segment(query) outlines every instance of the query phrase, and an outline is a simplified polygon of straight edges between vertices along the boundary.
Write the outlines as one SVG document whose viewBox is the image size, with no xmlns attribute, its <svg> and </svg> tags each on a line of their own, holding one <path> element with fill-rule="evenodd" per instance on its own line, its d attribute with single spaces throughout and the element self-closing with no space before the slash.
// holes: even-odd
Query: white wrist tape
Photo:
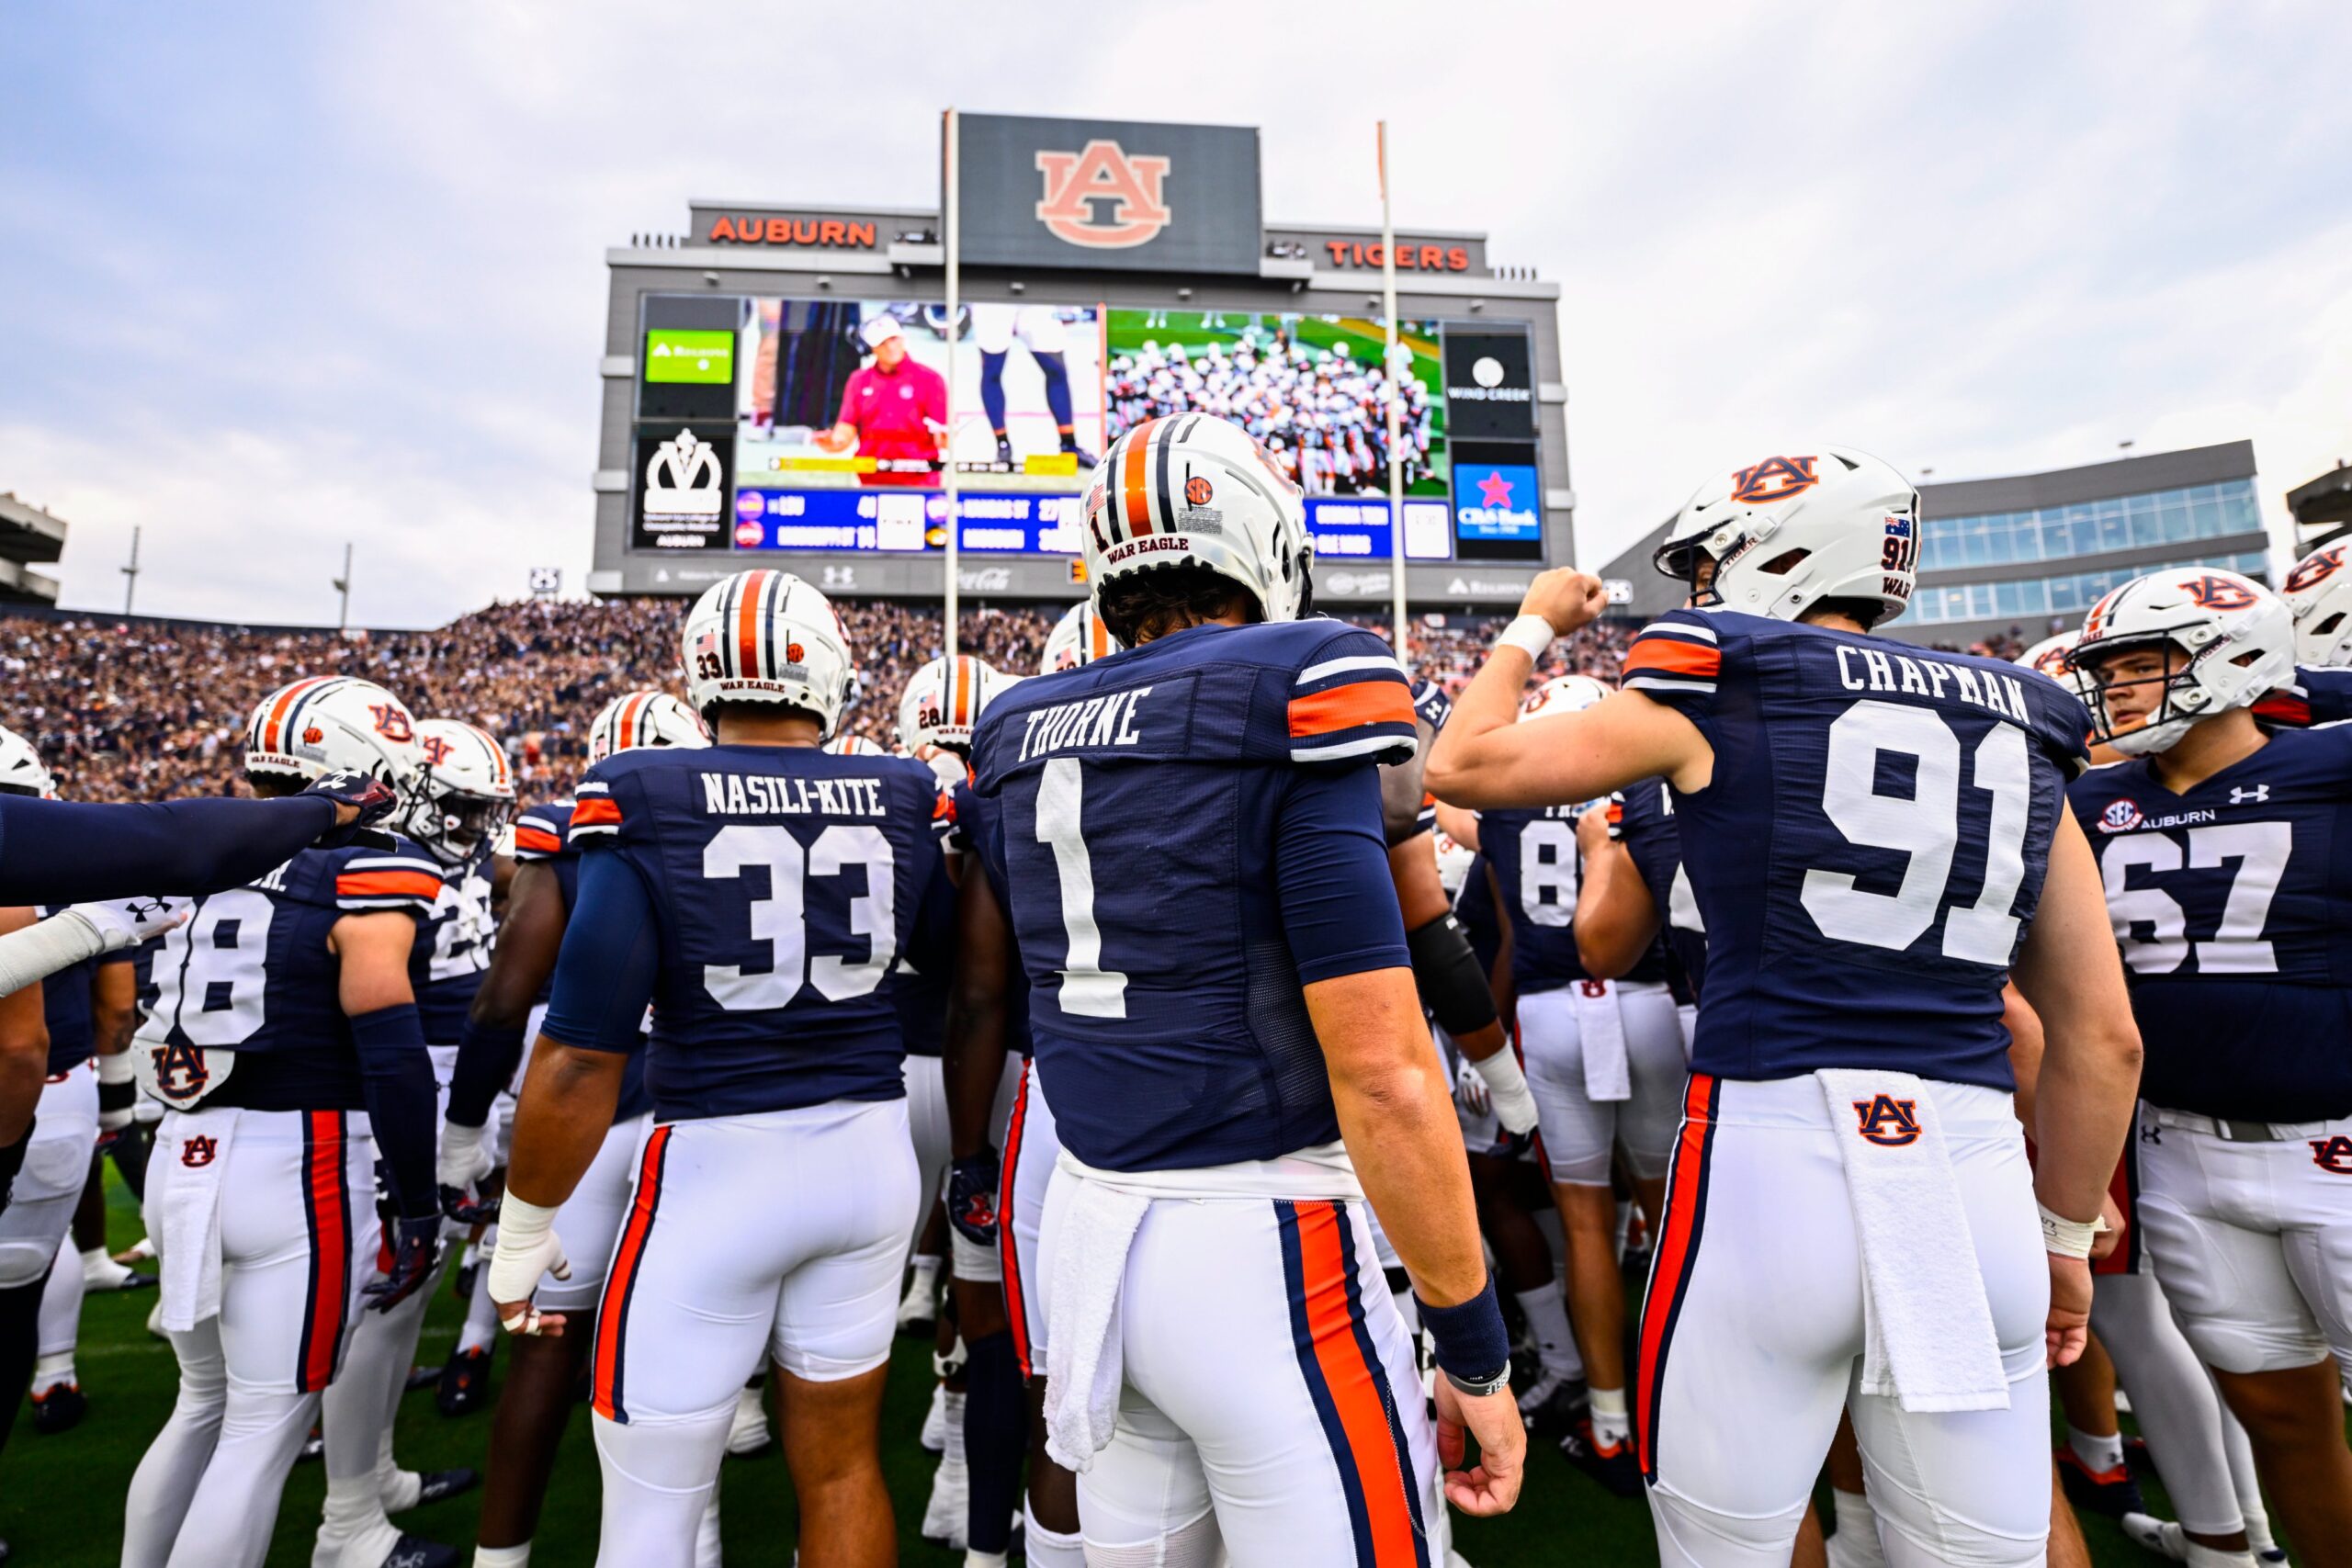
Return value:
<svg viewBox="0 0 2352 1568">
<path fill-rule="evenodd" d="M 438 1179 L 441 1185 L 461 1189 L 470 1185 L 490 1168 L 481 1156 L 485 1129 L 447 1122 L 443 1128 L 438 1156 Z"/>
<path fill-rule="evenodd" d="M 103 938 L 94 924 L 76 911 L 70 909 L 27 928 L 0 936 L 0 996 L 7 995 L 83 960 L 97 956 L 106 950 Z"/>
<path fill-rule="evenodd" d="M 135 1068 L 130 1053 L 127 1050 L 110 1055 L 100 1055 L 96 1059 L 96 1076 L 100 1084 L 121 1084 L 135 1081 Z"/>
<path fill-rule="evenodd" d="M 492 1302 L 500 1304 L 525 1303 L 502 1318 L 510 1332 L 526 1335 L 538 1332 L 538 1311 L 528 1303 L 543 1274 L 551 1273 L 559 1280 L 569 1279 L 570 1266 L 552 1227 L 557 1208 L 538 1205 L 509 1192 L 504 1196 L 500 1215 L 497 1240 L 486 1281 Z"/>
<path fill-rule="evenodd" d="M 1537 1122 L 1537 1109 L 1515 1052 L 1507 1045 L 1487 1057 L 1469 1063 L 1488 1088 L 1494 1111 L 1505 1131 L 1515 1136 L 1533 1131 Z"/>
<path fill-rule="evenodd" d="M 2054 1255 L 2086 1259 L 2090 1255 L 2095 1238 L 2109 1229 L 2103 1214 L 2088 1223 L 2070 1220 L 2043 1205 L 2038 1205 L 2046 1251 Z"/>
<path fill-rule="evenodd" d="M 1556 636 L 1550 623 L 1542 615 L 1521 615 L 1514 619 L 1497 638 L 1497 647 L 1515 647 L 1527 653 L 1531 660 L 1540 663 Z"/>
</svg>

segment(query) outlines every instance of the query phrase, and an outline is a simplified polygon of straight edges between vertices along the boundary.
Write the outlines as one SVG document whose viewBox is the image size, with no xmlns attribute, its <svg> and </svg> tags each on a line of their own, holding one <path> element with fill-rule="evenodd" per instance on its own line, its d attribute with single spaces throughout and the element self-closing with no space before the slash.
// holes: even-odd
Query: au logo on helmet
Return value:
<svg viewBox="0 0 2352 1568">
<path fill-rule="evenodd" d="M 414 739 L 414 732 L 409 715 L 394 704 L 369 705 L 369 710 L 374 718 L 376 731 L 397 743 L 405 743 Z"/>
<path fill-rule="evenodd" d="M 2298 593 L 2314 587 L 2337 572 L 2344 565 L 2345 549 L 2344 546 L 2335 546 L 2314 553 L 2297 565 L 2284 582 L 2282 591 L 2290 594 Z"/>
<path fill-rule="evenodd" d="M 455 748 L 448 740 L 439 736 L 426 736 L 418 743 L 430 765 L 437 767 L 444 763 L 454 752 Z"/>
<path fill-rule="evenodd" d="M 1171 164 L 1165 156 L 1129 156 L 1116 141 L 1097 138 L 1078 152 L 1039 151 L 1035 161 L 1043 176 L 1043 197 L 1035 209 L 1035 216 L 1054 236 L 1072 244 L 1101 249 L 1128 249 L 1152 241 L 1173 218 L 1162 197 L 1162 186 Z M 1097 202 L 1111 203 L 1107 218 L 1098 217 Z"/>
<path fill-rule="evenodd" d="M 2184 590 L 2194 603 L 2204 608 L 2218 611 L 2244 609 L 2256 604 L 2256 595 L 2243 584 L 2220 576 L 2208 574 L 2195 579 L 2184 584 Z"/>
<path fill-rule="evenodd" d="M 1736 471 L 1731 498 L 1747 504 L 1764 504 L 1789 499 L 1818 484 L 1815 456 L 1800 457 L 1773 457 L 1758 464 Z"/>
</svg>

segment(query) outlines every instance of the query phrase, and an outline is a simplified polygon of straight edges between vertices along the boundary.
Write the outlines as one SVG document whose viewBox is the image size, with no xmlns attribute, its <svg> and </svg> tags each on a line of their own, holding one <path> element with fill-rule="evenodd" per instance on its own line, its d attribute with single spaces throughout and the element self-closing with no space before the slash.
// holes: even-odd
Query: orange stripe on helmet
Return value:
<svg viewBox="0 0 2352 1568">
<path fill-rule="evenodd" d="M 1145 480 L 1150 432 L 1159 421 L 1147 420 L 1129 434 L 1122 479 L 1125 498 L 1124 510 L 1130 537 L 1152 533 L 1148 490 Z"/>
<path fill-rule="evenodd" d="M 758 672 L 757 655 L 760 603 L 764 594 L 770 573 L 757 570 L 748 576 L 742 586 L 737 618 L 738 675 L 753 678 Z"/>
<path fill-rule="evenodd" d="M 952 727 L 968 728 L 971 721 L 972 689 L 974 685 L 970 656 L 959 656 L 951 673 Z"/>
<path fill-rule="evenodd" d="M 282 752 L 281 733 L 286 716 L 300 696 L 334 677 L 315 677 L 293 683 L 281 692 L 266 724 L 259 750 L 269 752 Z"/>
</svg>

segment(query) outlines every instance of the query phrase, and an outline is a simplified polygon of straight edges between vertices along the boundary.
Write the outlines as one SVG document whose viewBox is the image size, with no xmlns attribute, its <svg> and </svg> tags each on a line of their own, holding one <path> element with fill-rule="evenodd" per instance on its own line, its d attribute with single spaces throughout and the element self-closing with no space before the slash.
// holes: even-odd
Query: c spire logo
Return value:
<svg viewBox="0 0 2352 1568">
<path fill-rule="evenodd" d="M 1043 176 L 1043 197 L 1035 209 L 1035 216 L 1057 239 L 1089 248 L 1123 249 L 1148 243 L 1165 228 L 1174 216 L 1161 195 L 1171 160 L 1163 156 L 1129 156 L 1116 141 L 1099 139 L 1089 141 L 1080 152 L 1038 152 L 1035 161 Z M 1107 219 L 1098 219 L 1095 202 L 1112 203 Z"/>
</svg>

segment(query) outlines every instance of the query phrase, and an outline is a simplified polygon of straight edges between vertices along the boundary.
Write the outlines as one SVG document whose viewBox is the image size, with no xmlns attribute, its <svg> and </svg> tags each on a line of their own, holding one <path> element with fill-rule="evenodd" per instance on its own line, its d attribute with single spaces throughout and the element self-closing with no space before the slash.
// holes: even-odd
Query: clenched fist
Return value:
<svg viewBox="0 0 2352 1568">
<path fill-rule="evenodd" d="M 1574 568 L 1558 568 L 1544 571 L 1535 578 L 1523 599 L 1521 614 L 1541 615 L 1558 636 L 1566 636 L 1599 617 L 1606 607 L 1606 592 L 1600 578 Z"/>
</svg>

